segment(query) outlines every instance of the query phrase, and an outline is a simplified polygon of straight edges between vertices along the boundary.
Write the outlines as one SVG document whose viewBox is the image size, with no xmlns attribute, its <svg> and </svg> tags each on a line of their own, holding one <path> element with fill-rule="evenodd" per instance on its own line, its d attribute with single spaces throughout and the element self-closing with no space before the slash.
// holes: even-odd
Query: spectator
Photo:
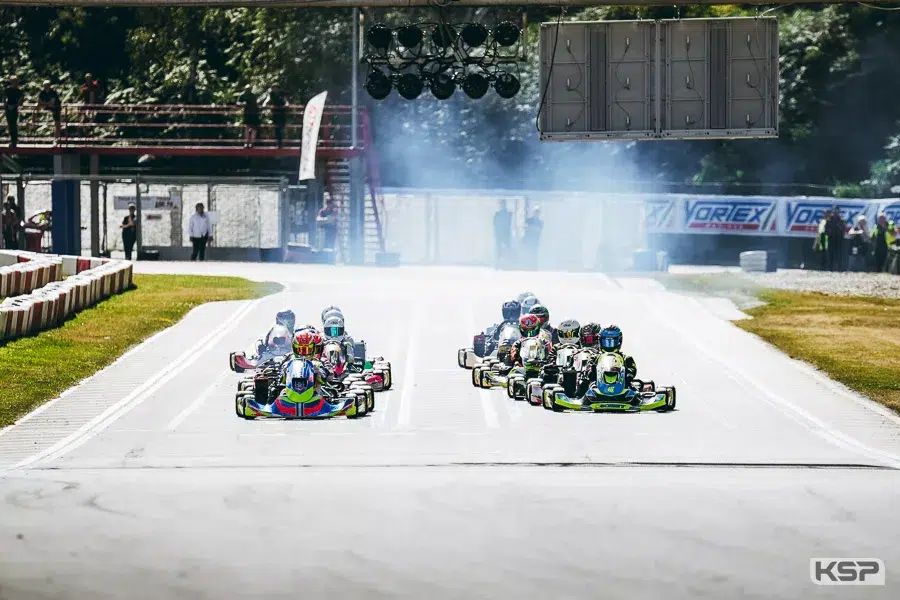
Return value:
<svg viewBox="0 0 900 600">
<path fill-rule="evenodd" d="M 823 218 L 819 221 L 818 226 L 817 234 L 813 244 L 814 251 L 818 253 L 820 258 L 820 266 L 821 270 L 827 270 L 828 266 L 828 249 L 827 245 L 828 239 L 826 235 L 826 227 L 831 218 L 831 209 L 826 209 L 823 214 Z"/>
<path fill-rule="evenodd" d="M 125 255 L 126 260 L 132 260 L 132 253 L 136 240 L 136 205 L 132 203 L 128 205 L 129 214 L 124 218 L 120 227 L 122 230 L 122 237 Z"/>
<path fill-rule="evenodd" d="M 283 146 L 285 127 L 286 127 L 288 103 L 286 95 L 281 89 L 279 85 L 276 84 L 271 87 L 267 103 L 271 110 L 272 114 L 272 120 L 274 128 L 276 141 L 276 145 L 279 149 Z"/>
<path fill-rule="evenodd" d="M 887 266 L 888 250 L 896 241 L 894 222 L 889 222 L 885 213 L 881 213 L 878 217 L 876 226 L 872 231 L 872 241 L 874 253 L 874 259 L 873 270 L 876 272 L 882 272 L 886 270 Z"/>
<path fill-rule="evenodd" d="M 530 258 L 531 267 L 537 267 L 539 252 L 541 235 L 543 227 L 543 222 L 540 211 L 540 207 L 535 207 L 530 215 L 525 222 L 525 246 L 527 253 Z"/>
<path fill-rule="evenodd" d="M 4 204 L 2 212 L 2 225 L 3 247 L 11 250 L 19 249 L 18 234 L 21 227 L 21 220 L 17 213 L 14 204 L 10 203 L 11 195 Z"/>
<path fill-rule="evenodd" d="M 867 221 L 864 215 L 857 215 L 855 225 L 849 232 L 849 270 L 859 272 L 868 270 L 868 265 L 869 249 L 871 236 L 867 226 Z"/>
<path fill-rule="evenodd" d="M 825 226 L 825 233 L 827 240 L 826 248 L 828 255 L 828 269 L 831 271 L 842 271 L 844 267 L 843 262 L 844 255 L 843 246 L 845 232 L 846 228 L 845 223 L 841 217 L 839 207 L 836 206 L 832 209 L 830 218 Z"/>
<path fill-rule="evenodd" d="M 495 214 L 493 222 L 496 254 L 496 260 L 498 265 L 509 259 L 509 254 L 511 242 L 512 228 L 512 214 L 508 209 L 505 201 L 501 200 L 499 208 Z"/>
<path fill-rule="evenodd" d="M 189 220 L 189 237 L 192 243 L 192 247 L 191 261 L 198 260 L 205 261 L 205 248 L 211 236 L 211 225 L 208 214 L 204 213 L 204 204 L 198 203 L 195 208 L 196 210 Z"/>
<path fill-rule="evenodd" d="M 91 74 L 87 73 L 83 84 L 80 89 L 80 92 L 82 103 L 88 105 L 94 105 L 99 103 L 100 99 L 100 86 L 98 81 L 93 79 Z"/>
<path fill-rule="evenodd" d="M 49 80 L 43 81 L 43 88 L 38 97 L 38 104 L 39 108 L 46 110 L 51 113 L 54 121 L 55 129 L 55 137 L 57 142 L 61 135 L 61 102 L 58 93 L 53 89 Z"/>
<path fill-rule="evenodd" d="M 337 233 L 337 216 L 338 211 L 334 198 L 329 198 L 325 206 L 317 214 L 317 222 L 324 237 L 324 241 L 322 245 L 322 249 L 334 250 Z"/>
<path fill-rule="evenodd" d="M 8 127 L 10 142 L 10 148 L 16 148 L 18 140 L 18 122 L 19 110 L 24 101 L 24 95 L 19 86 L 18 77 L 14 75 L 9 78 L 8 86 L 4 89 L 4 112 Z"/>
<path fill-rule="evenodd" d="M 238 103 L 243 106 L 244 143 L 244 147 L 248 148 L 253 146 L 255 142 L 260 124 L 260 119 L 258 103 L 256 95 L 252 91 L 251 86 L 247 85 L 238 99 Z"/>
</svg>

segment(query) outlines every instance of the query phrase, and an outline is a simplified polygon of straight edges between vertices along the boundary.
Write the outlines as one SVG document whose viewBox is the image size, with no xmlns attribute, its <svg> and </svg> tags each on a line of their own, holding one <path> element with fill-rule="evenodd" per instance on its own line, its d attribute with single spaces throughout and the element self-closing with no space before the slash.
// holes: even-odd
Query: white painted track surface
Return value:
<svg viewBox="0 0 900 600">
<path fill-rule="evenodd" d="M 137 270 L 237 275 L 286 283 L 288 291 L 258 302 L 207 305 L 29 419 L 0 434 L 0 599 L 13 598 L 719 598 L 897 598 L 900 587 L 900 421 L 720 319 L 710 304 L 661 290 L 649 280 L 615 279 L 596 274 L 522 273 L 458 268 L 361 269 L 276 265 L 143 263 Z M 567 317 L 620 324 L 643 377 L 678 386 L 678 411 L 671 414 L 604 415 L 558 414 L 508 400 L 502 391 L 477 391 L 456 363 L 456 349 L 498 316 L 501 301 L 525 289 L 537 292 L 557 322 Z M 289 305 L 303 321 L 316 322 L 323 305 L 341 305 L 351 331 L 394 364 L 395 390 L 376 396 L 377 412 L 365 419 L 312 422 L 243 421 L 234 415 L 233 393 L 238 376 L 226 371 L 228 351 L 245 348 L 268 328 L 276 311 Z M 888 567 L 886 587 L 819 587 L 809 582 L 809 557 L 881 557 Z"/>
</svg>

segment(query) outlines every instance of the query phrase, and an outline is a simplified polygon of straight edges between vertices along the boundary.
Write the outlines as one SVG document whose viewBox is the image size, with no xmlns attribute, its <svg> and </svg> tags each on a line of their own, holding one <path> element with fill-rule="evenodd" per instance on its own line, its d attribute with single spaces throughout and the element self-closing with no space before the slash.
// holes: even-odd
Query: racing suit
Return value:
<svg viewBox="0 0 900 600">
<path fill-rule="evenodd" d="M 520 355 L 521 346 L 526 340 L 535 338 L 520 338 L 515 341 L 510 351 L 510 356 L 513 366 L 524 366 Z M 548 350 L 545 365 L 555 365 L 556 357 L 556 349 L 553 344 L 545 341 Z"/>
<path fill-rule="evenodd" d="M 559 344 L 559 339 L 557 330 L 548 323 L 548 324 L 543 325 L 541 329 L 548 334 L 549 334 L 551 343 L 554 344 Z"/>
<path fill-rule="evenodd" d="M 596 361 L 603 352 L 600 348 L 591 348 L 593 356 L 590 367 L 584 378 L 579 383 L 576 395 L 581 398 L 596 380 L 597 376 L 597 368 Z M 631 381 L 636 377 L 637 373 L 636 362 L 633 357 L 626 355 L 620 351 L 609 352 L 618 356 L 623 360 L 626 376 L 626 385 L 630 385 Z"/>
<path fill-rule="evenodd" d="M 506 325 L 511 325 L 518 328 L 518 320 L 505 320 L 498 324 L 494 330 L 492 336 L 495 346 L 499 341 L 500 332 L 502 328 Z"/>
<path fill-rule="evenodd" d="M 354 355 L 355 351 L 355 344 L 352 337 L 345 333 L 344 335 L 335 337 L 324 337 L 325 342 L 336 341 L 342 345 L 348 364 L 351 368 L 355 366 L 355 359 Z"/>
</svg>

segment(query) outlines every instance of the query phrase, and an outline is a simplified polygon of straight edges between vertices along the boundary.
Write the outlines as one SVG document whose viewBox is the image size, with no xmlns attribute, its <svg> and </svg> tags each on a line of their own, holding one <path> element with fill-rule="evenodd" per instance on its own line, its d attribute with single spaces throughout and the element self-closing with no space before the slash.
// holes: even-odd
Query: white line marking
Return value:
<svg viewBox="0 0 900 600">
<path fill-rule="evenodd" d="M 418 344 L 417 335 L 419 331 L 419 324 L 422 316 L 421 309 L 418 309 L 411 324 L 409 340 L 407 347 L 406 363 L 403 376 L 398 415 L 397 428 L 402 429 L 408 428 L 411 420 L 411 397 L 415 383 L 415 364 L 418 353 Z"/>
<path fill-rule="evenodd" d="M 230 372 L 230 370 L 223 370 L 205 390 L 189 405 L 170 421 L 166 428 L 169 431 L 175 431 L 180 424 L 191 414 L 196 410 L 211 396 L 215 393 L 222 382 Z"/>
<path fill-rule="evenodd" d="M 737 383 L 741 383 L 738 377 L 761 392 L 764 401 L 810 431 L 835 445 L 879 460 L 895 468 L 900 468 L 900 456 L 872 448 L 832 427 L 786 399 L 754 378 L 736 364 L 727 362 L 704 346 L 689 332 L 675 323 L 671 317 L 662 314 L 655 302 L 649 301 L 641 293 L 635 296 L 665 324 L 680 335 L 681 339 L 688 342 L 711 360 L 724 366 L 722 373 Z"/>
<path fill-rule="evenodd" d="M 490 390 L 481 389 L 479 393 L 481 402 L 485 417 L 485 421 L 488 428 L 496 429 L 500 427 L 497 412 L 494 406 Z"/>
<path fill-rule="evenodd" d="M 172 361 L 175 367 L 159 371 L 128 395 L 72 434 L 45 450 L 14 465 L 10 470 L 21 469 L 39 462 L 46 462 L 58 458 L 75 449 L 102 431 L 116 420 L 141 403 L 154 392 L 185 370 L 216 342 L 236 328 L 240 321 L 260 303 L 261 299 L 250 302 L 238 309 L 232 316 L 225 320 L 225 326 L 212 332 Z"/>
<path fill-rule="evenodd" d="M 240 433 L 239 436 L 242 437 L 283 437 L 288 434 L 282 432 L 278 433 L 263 433 L 255 432 L 253 433 Z"/>
<path fill-rule="evenodd" d="M 105 372 L 112 369 L 119 367 L 122 362 L 138 351 L 174 330 L 175 325 L 172 325 L 152 335 L 125 352 L 120 357 L 110 364 L 93 374 L 82 380 L 70 388 L 64 391 L 57 397 L 41 405 L 26 415 L 22 417 L 13 424 L 0 429 L 0 436 L 21 425 L 45 411 L 61 400 L 68 396 L 77 388 L 88 383 Z M 198 310 L 201 307 L 197 307 L 188 313 Z M 189 315 L 185 315 L 185 319 Z"/>
</svg>

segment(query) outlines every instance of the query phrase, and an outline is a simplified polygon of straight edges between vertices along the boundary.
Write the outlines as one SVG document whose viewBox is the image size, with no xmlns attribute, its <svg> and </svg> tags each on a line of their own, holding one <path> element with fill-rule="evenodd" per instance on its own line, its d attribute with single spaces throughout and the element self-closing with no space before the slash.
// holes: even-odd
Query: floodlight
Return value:
<svg viewBox="0 0 900 600">
<path fill-rule="evenodd" d="M 399 94 L 405 99 L 410 100 L 414 100 L 422 93 L 424 86 L 422 80 L 418 75 L 411 73 L 405 73 L 400 76 L 396 86 Z"/>
<path fill-rule="evenodd" d="M 490 86 L 488 78 L 479 73 L 470 73 L 464 79 L 462 87 L 467 96 L 473 99 L 478 99 L 483 97 L 487 92 Z"/>
<path fill-rule="evenodd" d="M 517 25 L 509 21 L 505 21 L 496 26 L 493 33 L 495 41 L 501 46 L 505 46 L 506 47 L 514 45 L 519 39 L 520 31 Z"/>
<path fill-rule="evenodd" d="M 397 39 L 400 45 L 408 49 L 416 48 L 422 42 L 423 36 L 423 32 L 418 26 L 411 24 L 407 24 L 398 29 L 397 34 Z"/>
<path fill-rule="evenodd" d="M 455 91 L 456 85 L 452 77 L 445 73 L 440 73 L 432 77 L 429 87 L 432 94 L 437 100 L 444 100 L 450 98 Z"/>
<path fill-rule="evenodd" d="M 441 23 L 434 31 L 432 35 L 432 39 L 435 45 L 440 48 L 446 48 L 452 45 L 456 36 L 456 32 L 452 25 Z"/>
<path fill-rule="evenodd" d="M 519 91 L 521 86 L 519 80 L 512 74 L 508 72 L 503 72 L 498 74 L 494 82 L 494 86 L 495 90 L 500 97 L 506 99 L 514 97 Z"/>
<path fill-rule="evenodd" d="M 389 49 L 392 39 L 392 32 L 386 25 L 379 23 L 372 26 L 367 33 L 367 39 L 368 43 L 378 50 L 385 51 Z"/>
<path fill-rule="evenodd" d="M 461 36 L 464 42 L 469 46 L 474 48 L 484 44 L 488 36 L 488 29 L 483 25 L 479 23 L 468 23 L 463 28 L 461 32 Z"/>
<path fill-rule="evenodd" d="M 380 70 L 377 69 L 370 72 L 367 78 L 365 86 L 367 91 L 371 97 L 377 100 L 383 100 L 390 94 L 392 86 L 390 79 Z"/>
</svg>

